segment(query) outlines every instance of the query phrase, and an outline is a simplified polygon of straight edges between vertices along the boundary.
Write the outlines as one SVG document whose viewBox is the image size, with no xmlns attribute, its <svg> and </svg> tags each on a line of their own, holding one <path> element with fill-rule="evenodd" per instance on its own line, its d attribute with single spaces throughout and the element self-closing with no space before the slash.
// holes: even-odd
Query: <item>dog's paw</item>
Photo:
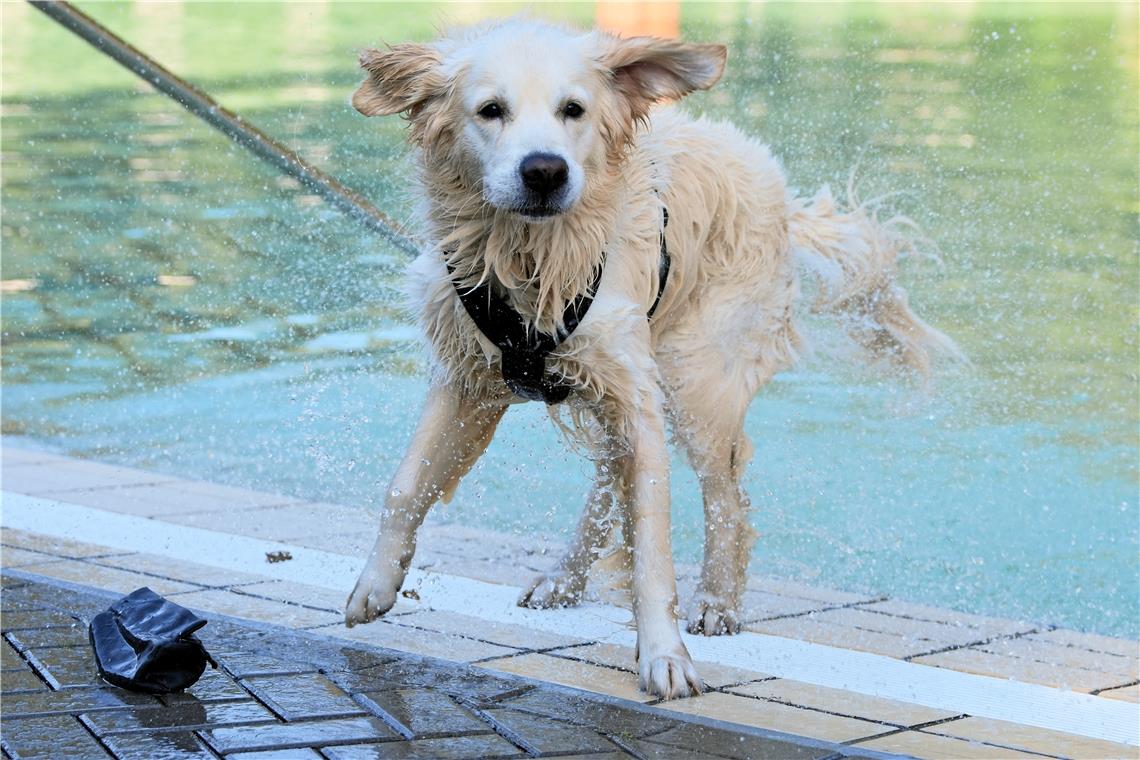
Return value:
<svg viewBox="0 0 1140 760">
<path fill-rule="evenodd" d="M 687 653 L 672 654 L 643 659 L 639 664 L 640 687 L 649 694 L 664 699 L 670 699 L 700 695 L 704 689 L 704 685 Z"/>
<path fill-rule="evenodd" d="M 739 615 L 736 609 L 723 600 L 710 595 L 698 594 L 691 606 L 688 617 L 687 629 L 689 633 L 709 636 L 722 635 L 730 635 L 738 633 L 740 629 Z"/>
<path fill-rule="evenodd" d="M 347 627 L 373 621 L 389 611 L 396 603 L 399 584 L 366 571 L 361 576 L 347 601 L 345 615 L 345 623 Z"/>
<path fill-rule="evenodd" d="M 518 602 L 518 606 L 536 609 L 546 609 L 575 606 L 581 602 L 585 587 L 585 580 L 560 573 L 538 575 L 521 595 Z"/>
</svg>

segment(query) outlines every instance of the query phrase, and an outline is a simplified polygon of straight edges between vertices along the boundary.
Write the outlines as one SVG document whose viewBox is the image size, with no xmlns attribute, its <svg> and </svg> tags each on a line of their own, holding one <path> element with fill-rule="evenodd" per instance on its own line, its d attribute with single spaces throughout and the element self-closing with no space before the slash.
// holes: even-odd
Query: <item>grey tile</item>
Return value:
<svg viewBox="0 0 1140 760">
<path fill-rule="evenodd" d="M 329 748 L 323 752 L 331 760 L 410 760 L 414 759 L 435 760 L 491 760 L 495 758 L 515 758 L 527 756 L 524 752 L 494 733 L 485 735 L 417 740 L 408 742 L 399 742 Z"/>
<path fill-rule="evenodd" d="M 539 716 L 503 709 L 496 709 L 485 712 L 496 724 L 496 730 L 505 737 L 527 749 L 541 753 L 580 753 L 612 751 L 616 749 L 614 744 L 593 730 L 560 722 L 548 717 Z"/>
<path fill-rule="evenodd" d="M 457 704 L 445 694 L 430 690 L 413 688 L 369 692 L 358 695 L 359 702 L 366 707 L 393 720 L 417 738 L 430 736 L 485 732 L 491 730 L 488 725 Z"/>
<path fill-rule="evenodd" d="M 670 752 L 677 748 L 709 755 L 746 760 L 761 758 L 768 760 L 815 760 L 834 754 L 834 750 L 810 747 L 788 741 L 760 737 L 753 735 L 711 728 L 697 724 L 683 724 L 672 729 L 636 743 L 636 748 L 647 753 L 655 746 L 665 746 L 664 754 L 648 755 L 652 757 L 674 757 Z"/>
<path fill-rule="evenodd" d="M 291 661 L 269 655 L 244 651 L 234 651 L 221 653 L 211 652 L 220 666 L 237 678 L 243 678 L 257 676 L 285 675 L 309 672 L 314 672 L 318 669 L 311 664 L 295 660 Z"/>
<path fill-rule="evenodd" d="M 22 670 L 28 667 L 26 663 L 12 644 L 6 639 L 0 639 L 0 666 L 4 670 Z"/>
<path fill-rule="evenodd" d="M 215 756 L 196 735 L 188 731 L 177 732 L 121 734 L 104 737 L 103 742 L 119 760 L 214 760 Z"/>
<path fill-rule="evenodd" d="M 677 720 L 638 711 L 617 708 L 609 704 L 539 687 L 516 697 L 503 701 L 501 705 L 520 711 L 553 717 L 572 723 L 594 727 L 606 734 L 636 737 L 642 737 L 658 733 L 680 724 Z"/>
<path fill-rule="evenodd" d="M 293 748 L 293 749 L 244 752 L 227 755 L 225 760 L 324 760 L 324 756 L 312 749 Z"/>
<path fill-rule="evenodd" d="M 67 647 L 50 647 L 29 649 L 24 653 L 30 664 L 45 681 L 54 689 L 60 689 L 78 686 L 94 686 L 103 684 L 95 664 L 94 654 L 89 646 L 71 646 Z"/>
<path fill-rule="evenodd" d="M 400 738 L 378 718 L 353 718 L 259 727 L 224 728 L 211 730 L 202 735 L 217 752 L 224 754 L 240 751 L 249 751 L 332 745 L 382 740 L 393 740 Z"/>
<path fill-rule="evenodd" d="M 7 696 L 11 693 L 33 691 L 42 691 L 48 688 L 46 684 L 29 669 L 6 671 L 0 674 L 0 692 Z"/>
<path fill-rule="evenodd" d="M 271 709 L 287 721 L 338 716 L 336 717 L 364 714 L 364 710 L 347 694 L 321 673 L 307 673 L 287 676 L 255 677 L 244 679 L 244 685 Z"/>
<path fill-rule="evenodd" d="M 146 705 L 155 706 L 160 704 L 155 697 L 110 687 L 87 689 L 71 689 L 55 692 L 19 693 L 5 696 L 3 700 L 3 717 L 6 727 L 12 720 L 54 715 L 116 709 Z"/>
<path fill-rule="evenodd" d="M 0 618 L 0 627 L 4 632 L 55 627 L 71 628 L 81 624 L 76 618 L 56 610 L 48 609 L 30 609 L 5 612 Z"/>
<path fill-rule="evenodd" d="M 76 718 L 65 715 L 14 721 L 5 721 L 0 743 L 7 754 L 15 760 L 58 760 L 63 757 L 72 760 L 99 760 L 110 757 L 80 724 Z"/>
<path fill-rule="evenodd" d="M 277 720 L 271 712 L 253 700 L 242 702 L 184 702 L 176 706 L 168 707 L 151 706 L 120 710 L 93 712 L 82 716 L 83 722 L 98 736 L 128 732 L 154 732 L 166 730 L 180 730 L 187 731 L 210 727 L 222 727 L 263 723 L 276 724 Z"/>
<path fill-rule="evenodd" d="M 84 646 L 89 644 L 89 638 L 87 626 L 79 623 L 66 627 L 56 627 L 10 631 L 6 636 L 18 649 L 23 650 L 39 647 L 78 646 Z"/>
<path fill-rule="evenodd" d="M 160 696 L 162 700 L 166 705 L 176 705 L 182 702 L 241 700 L 249 698 L 249 693 L 223 670 L 207 667 L 202 676 L 195 684 L 181 692 L 177 692 Z"/>
</svg>

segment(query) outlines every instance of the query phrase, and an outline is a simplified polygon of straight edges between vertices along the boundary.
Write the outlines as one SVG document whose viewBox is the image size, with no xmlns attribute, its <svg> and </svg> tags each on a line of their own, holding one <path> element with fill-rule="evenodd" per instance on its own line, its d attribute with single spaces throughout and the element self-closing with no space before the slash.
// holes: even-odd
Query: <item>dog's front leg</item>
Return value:
<svg viewBox="0 0 1140 760">
<path fill-rule="evenodd" d="M 373 548 L 346 606 L 345 621 L 348 626 L 371 621 L 384 614 L 393 606 L 415 551 L 415 535 L 428 510 L 439 499 L 448 499 L 461 478 L 485 449 L 506 409 L 506 404 L 465 398 L 448 385 L 435 384 L 431 389 L 416 432 L 387 492 L 380 514 L 380 528 Z"/>
<path fill-rule="evenodd" d="M 637 628 L 637 652 L 641 689 L 667 699 L 701 693 L 703 686 L 680 636 L 676 618 L 677 592 L 670 537 L 669 459 L 665 441 L 664 420 L 661 401 L 657 393 L 644 393 L 637 418 L 631 425 L 631 451 L 626 457 L 632 494 L 626 518 L 626 532 L 632 548 L 634 606 Z"/>
</svg>

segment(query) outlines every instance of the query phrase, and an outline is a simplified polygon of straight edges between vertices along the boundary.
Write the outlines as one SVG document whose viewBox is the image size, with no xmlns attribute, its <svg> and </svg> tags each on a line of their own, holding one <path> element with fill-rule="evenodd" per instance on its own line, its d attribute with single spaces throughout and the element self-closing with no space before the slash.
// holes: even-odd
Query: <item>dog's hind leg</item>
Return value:
<svg viewBox="0 0 1140 760">
<path fill-rule="evenodd" d="M 595 480 L 570 545 L 555 571 L 538 575 L 520 597 L 519 605 L 532 608 L 552 608 L 574 606 L 580 602 L 586 586 L 588 571 L 615 528 L 615 499 L 620 500 L 622 487 L 610 462 L 600 459 L 595 464 L 596 469 Z"/>
<path fill-rule="evenodd" d="M 438 500 L 448 501 L 459 481 L 485 449 L 506 409 L 503 402 L 478 401 L 462 397 L 451 387 L 439 384 L 431 388 L 415 434 L 385 496 L 377 539 L 346 606 L 345 621 L 348 626 L 373 620 L 384 614 L 393 606 L 415 551 L 415 534 L 431 506 Z"/>
<path fill-rule="evenodd" d="M 709 635 L 733 634 L 739 631 L 742 599 L 755 532 L 749 521 L 749 500 L 740 483 L 742 473 L 751 455 L 751 444 L 743 431 L 743 418 L 758 383 L 741 382 L 736 372 L 717 378 L 675 377 L 674 384 L 667 381 L 675 435 L 684 448 L 701 484 L 705 517 L 704 557 L 700 580 L 688 611 L 688 632 Z M 719 361 L 715 364 L 684 363 L 680 366 L 725 366 Z"/>
</svg>

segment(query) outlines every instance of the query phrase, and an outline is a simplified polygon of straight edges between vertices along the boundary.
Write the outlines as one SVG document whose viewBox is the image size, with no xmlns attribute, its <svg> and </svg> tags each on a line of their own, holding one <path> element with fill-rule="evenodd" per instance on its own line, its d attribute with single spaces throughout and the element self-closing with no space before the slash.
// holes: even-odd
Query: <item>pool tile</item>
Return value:
<svg viewBox="0 0 1140 760">
<path fill-rule="evenodd" d="M 821 602 L 828 606 L 834 606 L 864 602 L 874 599 L 875 595 L 848 592 L 822 587 L 813 586 L 799 582 L 758 576 L 748 577 L 746 589 L 770 593 L 779 596 Z"/>
<path fill-rule="evenodd" d="M 71 560 L 53 562 L 26 566 L 20 569 L 26 572 L 33 572 L 41 575 L 125 594 L 145 586 L 162 595 L 178 594 L 199 589 L 199 586 L 137 573 L 103 565 Z"/>
<path fill-rule="evenodd" d="M 647 702 L 653 698 L 639 690 L 636 676 L 632 673 L 541 654 L 527 654 L 478 663 L 478 668 L 511 673 L 531 678 L 560 684 L 638 702 Z"/>
<path fill-rule="evenodd" d="M 1098 759 L 1109 758 L 1135 758 L 1140 755 L 1139 748 L 1038 728 L 985 718 L 969 717 L 964 719 L 924 729 L 929 733 L 1001 745 L 1021 750 L 1065 757 Z"/>
<path fill-rule="evenodd" d="M 376 528 L 373 524 L 369 530 L 359 530 L 351 532 L 322 533 L 314 531 L 309 535 L 292 537 L 289 542 L 294 545 L 328 552 L 344 556 L 365 557 L 375 542 Z M 421 540 L 417 545 L 423 545 Z"/>
<path fill-rule="evenodd" d="M 984 639 L 1002 635 L 1010 635 L 1032 627 L 1022 621 L 968 614 L 952 610 L 891 599 L 858 606 L 862 609 L 876 611 L 898 616 L 962 627 L 976 628 Z"/>
<path fill-rule="evenodd" d="M 55 465 L 73 461 L 73 459 L 59 454 L 8 445 L 3 445 L 0 449 L 0 464 L 5 468 L 21 465 Z"/>
<path fill-rule="evenodd" d="M 850 741 L 883 733 L 891 728 L 881 724 L 819 712 L 722 692 L 712 692 L 701 696 L 664 702 L 657 705 L 661 709 L 778 731 L 838 742 Z"/>
<path fill-rule="evenodd" d="M 912 659 L 913 662 L 983 675 L 1045 685 L 1082 692 L 1088 692 L 1120 684 L 1120 676 L 1082 669 L 1051 665 L 1024 658 L 1000 655 L 973 648 L 968 648 Z"/>
<path fill-rule="evenodd" d="M 71 558 L 76 559 L 106 555 L 122 552 L 113 548 L 82 542 L 42 535 L 12 528 L 4 528 L 0 533 L 0 539 L 6 547 L 15 547 L 39 552 L 56 557 Z"/>
<path fill-rule="evenodd" d="M 948 718 L 958 714 L 952 711 L 940 710 L 893 700 L 869 696 L 843 690 L 783 679 L 776 679 L 729 688 L 732 693 L 751 696 L 863 719 L 890 723 L 901 726 L 910 726 Z"/>
<path fill-rule="evenodd" d="M 241 572 L 145 553 L 132 553 L 87 560 L 94 564 L 153 575 L 205 587 L 220 587 L 255 583 L 267 581 L 267 577 Z"/>
<path fill-rule="evenodd" d="M 60 560 L 57 556 L 40 552 L 31 551 L 15 547 L 0 547 L 0 566 L 7 568 L 19 568 L 25 566 Z"/>
<path fill-rule="evenodd" d="M 283 504 L 294 500 L 273 495 L 227 497 L 211 493 L 189 490 L 187 485 L 190 481 L 172 480 L 158 484 L 131 485 L 114 488 L 66 492 L 54 496 L 59 500 L 119 513 L 150 517 L 166 518 L 187 513 L 218 512 L 225 510 L 241 510 L 260 507 L 269 504 Z"/>
<path fill-rule="evenodd" d="M 342 614 L 347 592 L 343 590 L 338 590 L 287 581 L 265 580 L 259 582 L 243 584 L 234 591 L 242 594 L 246 594 L 271 600 L 304 605 L 325 610 L 337 615 Z"/>
<path fill-rule="evenodd" d="M 869 741 L 856 743 L 854 749 L 865 748 L 902 754 L 929 760 L 1027 760 L 1041 756 L 1016 750 L 916 731 L 907 731 Z"/>
<path fill-rule="evenodd" d="M 758 590 L 747 590 L 744 594 L 742 600 L 742 620 L 749 622 L 781 616 L 801 614 L 825 608 L 829 606 L 826 602 L 791 597 Z M 681 599 L 687 599 L 688 595 L 683 595 Z"/>
<path fill-rule="evenodd" d="M 814 614 L 797 617 L 746 624 L 745 629 L 753 632 L 818 643 L 848 649 L 852 649 L 899 658 L 930 650 L 926 643 L 888 633 L 854 629 L 850 627 L 832 624 L 817 618 Z"/>
<path fill-rule="evenodd" d="M 1098 635 L 1062 629 L 1049 630 L 1024 637 L 1032 640 L 1048 642 L 1090 651 L 1110 654 L 1135 660 L 1140 658 L 1140 641 Z"/>
<path fill-rule="evenodd" d="M 81 460 L 70 460 L 48 465 L 30 465 L 7 468 L 4 472 L 3 485 L 4 490 L 56 499 L 68 493 L 87 489 L 116 487 L 164 482 L 176 479 L 168 475 Z"/>
<path fill-rule="evenodd" d="M 1093 651 L 1058 643 L 1027 638 L 995 641 L 975 648 L 1003 656 L 1027 659 L 1053 666 L 1088 670 L 1116 675 L 1118 684 L 1140 679 L 1140 662 L 1137 658 Z"/>
<path fill-rule="evenodd" d="M 457 661 L 471 661 L 514 654 L 518 650 L 444 633 L 430 633 L 397 625 L 382 620 L 348 629 L 341 623 L 319 629 L 315 632 L 397 650 Z"/>
<path fill-rule="evenodd" d="M 591 644 L 589 645 L 547 652 L 548 654 L 574 660 L 580 660 L 633 673 L 638 672 L 634 648 L 608 644 Z M 767 674 L 735 668 L 715 663 L 698 661 L 694 663 L 698 673 L 706 684 L 711 687 L 717 687 L 751 681 L 767 677 Z"/>
<path fill-rule="evenodd" d="M 544 649 L 584 643 L 583 639 L 535 630 L 519 625 L 499 623 L 456 613 L 433 610 L 425 610 L 403 615 L 393 621 L 399 625 L 410 626 L 435 631 L 478 638 L 495 644 L 522 649 Z"/>
<path fill-rule="evenodd" d="M 1140 701 L 1140 685 L 1136 684 L 1129 685 L 1106 690 L 1099 693 L 1098 696 L 1106 698 L 1128 701 L 1136 703 Z"/>
<path fill-rule="evenodd" d="M 915 643 L 919 647 L 925 647 L 924 651 L 951 646 L 960 646 L 975 643 L 991 637 L 975 627 L 944 622 L 936 622 L 889 615 L 857 608 L 845 608 L 816 613 L 813 617 L 820 621 L 861 630 L 868 630 L 900 636 Z M 1033 629 L 1027 625 L 1018 632 L 1025 632 Z"/>
<path fill-rule="evenodd" d="M 168 515 L 161 517 L 165 521 L 187 526 L 274 541 L 288 542 L 295 538 L 311 535 L 317 528 L 331 523 L 348 528 L 357 523 L 364 532 L 367 515 L 363 510 L 312 503 L 298 503 L 281 506 L 265 506 L 221 512 L 202 512 Z"/>
<path fill-rule="evenodd" d="M 204 611 L 206 617 L 211 612 L 270 623 L 292 628 L 304 628 L 329 624 L 339 620 L 341 616 L 328 612 L 315 610 L 304 607 L 242 595 L 228 591 L 215 589 L 175 595 L 171 600 L 183 606 Z"/>
</svg>

